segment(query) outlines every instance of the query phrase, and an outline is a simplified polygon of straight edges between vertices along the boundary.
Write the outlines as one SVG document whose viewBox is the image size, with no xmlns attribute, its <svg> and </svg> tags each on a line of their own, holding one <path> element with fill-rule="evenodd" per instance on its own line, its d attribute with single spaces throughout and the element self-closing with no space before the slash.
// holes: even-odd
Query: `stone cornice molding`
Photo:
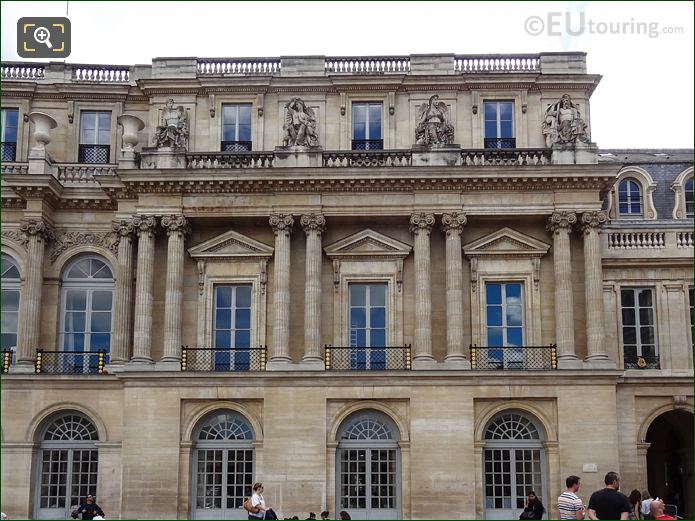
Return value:
<svg viewBox="0 0 695 521">
<path fill-rule="evenodd" d="M 154 216 L 138 215 L 133 216 L 133 224 L 137 233 L 138 237 L 142 236 L 143 234 L 147 234 L 152 238 L 156 233 L 157 223 Z"/>
<path fill-rule="evenodd" d="M 178 234 L 184 236 L 190 234 L 190 224 L 184 216 L 180 214 L 174 215 L 166 215 L 161 218 L 161 225 L 164 230 L 166 230 L 167 236 L 174 234 Z"/>
<path fill-rule="evenodd" d="M 567 233 L 571 232 L 572 228 L 577 222 L 577 217 L 574 212 L 560 211 L 556 211 L 549 217 L 546 230 L 557 235 L 562 231 Z"/>
<path fill-rule="evenodd" d="M 274 235 L 283 234 L 288 235 L 292 233 L 294 224 L 294 219 L 292 215 L 288 214 L 271 214 L 269 218 L 269 223 L 273 231 Z"/>
<path fill-rule="evenodd" d="M 411 215 L 409 222 L 410 226 L 409 228 L 411 233 L 418 234 L 423 232 L 429 235 L 433 226 L 434 226 L 435 220 L 434 214 L 430 213 L 418 212 Z"/>
<path fill-rule="evenodd" d="M 458 235 L 460 236 L 467 222 L 467 218 L 465 214 L 456 212 L 442 214 L 442 230 L 448 238 L 451 235 Z"/>
<path fill-rule="evenodd" d="M 316 232 L 320 235 L 325 231 L 326 225 L 326 221 L 325 217 L 321 214 L 316 214 L 312 213 L 302 215 L 300 219 L 300 223 L 302 227 L 307 235 L 312 232 Z"/>
<path fill-rule="evenodd" d="M 608 220 L 606 211 L 601 210 L 582 213 L 581 218 L 580 229 L 583 234 L 589 234 L 593 230 L 600 232 L 602 227 L 606 224 Z"/>
</svg>

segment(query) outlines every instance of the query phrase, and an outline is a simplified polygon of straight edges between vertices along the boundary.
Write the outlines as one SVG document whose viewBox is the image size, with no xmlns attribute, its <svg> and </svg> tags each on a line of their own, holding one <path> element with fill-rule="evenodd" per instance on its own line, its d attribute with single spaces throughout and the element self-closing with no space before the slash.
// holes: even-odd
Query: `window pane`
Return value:
<svg viewBox="0 0 695 521">
<path fill-rule="evenodd" d="M 494 138 L 499 137 L 497 134 L 497 122 L 495 121 L 486 121 L 485 124 L 485 138 Z"/>
<path fill-rule="evenodd" d="M 230 331 L 225 331 L 219 330 L 215 332 L 215 348 L 228 348 L 231 346 L 231 342 Z"/>
<path fill-rule="evenodd" d="M 371 335 L 370 341 L 371 339 L 370 347 L 382 347 L 386 346 L 386 333 L 384 329 L 371 329 Z"/>
<path fill-rule="evenodd" d="M 652 291 L 649 289 L 639 290 L 639 305 L 642 306 L 651 306 L 652 304 Z"/>
<path fill-rule="evenodd" d="M 639 310 L 640 322 L 641 325 L 654 325 L 653 308 L 644 308 Z"/>
<path fill-rule="evenodd" d="M 251 287 L 249 284 L 244 286 L 236 286 L 236 303 L 237 307 L 251 307 Z"/>
<path fill-rule="evenodd" d="M 366 139 L 366 124 L 364 123 L 353 123 L 353 139 L 358 140 L 362 140 Z"/>
<path fill-rule="evenodd" d="M 84 332 L 86 323 L 86 312 L 65 312 L 65 332 Z"/>
<path fill-rule="evenodd" d="M 110 351 L 110 341 L 111 335 L 107 333 L 101 333 L 99 334 L 92 334 L 90 342 L 91 346 L 90 345 L 91 350 L 103 350 Z"/>
<path fill-rule="evenodd" d="M 500 136 L 497 137 L 505 138 L 509 138 L 513 137 L 513 122 L 509 121 L 502 121 L 500 124 Z"/>
<path fill-rule="evenodd" d="M 489 282 L 486 286 L 486 298 L 487 304 L 502 304 L 501 289 L 501 284 L 490 284 Z"/>
<path fill-rule="evenodd" d="M 228 125 L 233 125 L 236 123 L 237 115 L 237 110 L 238 110 L 236 105 L 223 105 L 223 124 Z"/>
<path fill-rule="evenodd" d="M 250 309 L 237 309 L 235 319 L 236 317 L 235 326 L 236 329 L 250 329 L 250 316 L 251 314 Z"/>
<path fill-rule="evenodd" d="M 215 328 L 219 330 L 222 329 L 231 329 L 231 309 L 226 309 L 222 308 L 216 310 L 216 317 Z"/>
<path fill-rule="evenodd" d="M 513 117 L 513 103 L 509 102 L 499 103 L 499 112 L 501 120 L 511 121 Z"/>
<path fill-rule="evenodd" d="M 385 306 L 386 304 L 385 300 L 386 292 L 386 285 L 381 284 L 370 286 L 370 306 Z"/>
<path fill-rule="evenodd" d="M 246 330 L 244 331 L 237 331 L 235 341 L 236 341 L 235 346 L 237 348 L 250 348 L 250 331 Z"/>
<path fill-rule="evenodd" d="M 375 328 L 382 328 L 386 327 L 386 312 L 385 308 L 370 308 L 370 327 Z"/>
<path fill-rule="evenodd" d="M 633 290 L 629 289 L 621 290 L 621 305 L 624 307 L 634 307 L 635 304 L 634 299 L 634 294 Z"/>
<path fill-rule="evenodd" d="M 351 308 L 351 327 L 356 328 L 362 328 L 366 327 L 366 313 L 364 308 Z"/>
<path fill-rule="evenodd" d="M 231 302 L 232 288 L 228 286 L 220 286 L 216 288 L 216 307 L 218 308 L 222 307 L 229 308 L 231 307 Z"/>
<path fill-rule="evenodd" d="M 642 344 L 655 344 L 654 327 L 648 326 L 650 327 L 640 327 L 640 340 Z"/>
<path fill-rule="evenodd" d="M 110 112 L 99 112 L 98 115 L 98 129 L 103 130 L 110 131 L 110 124 L 111 116 Z"/>
<path fill-rule="evenodd" d="M 522 328 L 507 328 L 507 346 L 514 346 L 519 347 L 523 346 L 523 332 Z"/>
<path fill-rule="evenodd" d="M 239 132 L 238 141 L 252 141 L 251 134 L 251 126 L 249 125 L 239 125 Z"/>
<path fill-rule="evenodd" d="M 92 296 L 92 309 L 96 311 L 110 311 L 112 308 L 112 291 L 93 291 Z"/>
<path fill-rule="evenodd" d="M 623 325 L 635 325 L 635 310 L 632 308 L 625 308 L 627 309 L 622 309 L 622 319 Z"/>
<path fill-rule="evenodd" d="M 111 332 L 111 312 L 93 312 L 91 315 L 91 332 Z"/>
<path fill-rule="evenodd" d="M 108 130 L 99 130 L 98 133 L 98 140 L 97 144 L 102 145 L 110 145 L 110 131 Z"/>
<path fill-rule="evenodd" d="M 502 306 L 487 306 L 487 326 L 502 326 Z"/>
<path fill-rule="evenodd" d="M 364 104 L 353 104 L 353 123 L 366 123 L 367 106 Z"/>
<path fill-rule="evenodd" d="M 366 303 L 366 286 L 362 285 L 350 285 L 350 306 L 364 306 Z"/>
<path fill-rule="evenodd" d="M 19 291 L 15 290 L 2 290 L 2 300 L 1 307 L 2 311 L 17 311 L 19 308 Z"/>
<path fill-rule="evenodd" d="M 632 327 L 623 327 L 623 343 L 626 345 L 636 345 L 636 328 Z"/>
<path fill-rule="evenodd" d="M 239 107 L 239 123 L 250 126 L 251 124 L 251 108 L 252 108 L 251 104 L 240 104 Z"/>
<path fill-rule="evenodd" d="M 502 329 L 501 327 L 488 327 L 488 346 L 493 347 L 503 347 Z"/>
<path fill-rule="evenodd" d="M 94 112 L 81 112 L 81 128 L 93 130 L 97 128 L 97 114 Z"/>
<path fill-rule="evenodd" d="M 519 326 L 523 325 L 522 322 L 522 308 L 519 306 L 507 306 L 507 326 Z"/>
<path fill-rule="evenodd" d="M 484 114 L 486 122 L 490 120 L 495 121 L 497 120 L 497 104 L 492 102 L 484 102 Z"/>
</svg>

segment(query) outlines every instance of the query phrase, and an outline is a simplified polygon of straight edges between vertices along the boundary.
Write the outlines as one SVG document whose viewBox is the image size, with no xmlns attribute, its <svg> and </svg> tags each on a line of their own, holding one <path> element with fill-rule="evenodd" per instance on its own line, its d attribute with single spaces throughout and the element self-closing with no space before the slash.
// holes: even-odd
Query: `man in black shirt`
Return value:
<svg viewBox="0 0 695 521">
<path fill-rule="evenodd" d="M 614 472 L 608 472 L 604 479 L 606 485 L 605 489 L 594 492 L 589 500 L 588 511 L 589 519 L 594 520 L 628 520 L 631 510 L 631 506 L 627 497 L 619 491 L 620 482 L 620 478 L 618 474 Z"/>
<path fill-rule="evenodd" d="M 76 511 L 78 515 L 81 514 L 83 520 L 92 520 L 95 516 L 99 516 L 104 517 L 104 513 L 100 507 L 94 502 L 94 497 L 90 494 L 86 496 L 85 503 L 79 506 Z"/>
</svg>

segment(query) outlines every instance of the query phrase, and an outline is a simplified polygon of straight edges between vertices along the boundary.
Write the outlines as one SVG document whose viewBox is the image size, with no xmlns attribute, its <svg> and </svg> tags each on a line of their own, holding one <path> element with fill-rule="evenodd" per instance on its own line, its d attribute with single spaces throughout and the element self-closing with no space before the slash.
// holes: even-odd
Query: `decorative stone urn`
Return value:
<svg viewBox="0 0 695 521">
<path fill-rule="evenodd" d="M 50 130 L 56 128 L 57 124 L 56 120 L 46 113 L 40 112 L 31 112 L 28 117 L 34 125 L 34 133 L 33 135 L 37 145 L 34 149 L 43 151 L 50 142 Z"/>
<path fill-rule="evenodd" d="M 118 123 L 123 127 L 123 135 L 122 133 L 123 146 L 122 150 L 125 151 L 132 152 L 139 142 L 138 136 L 138 132 L 144 128 L 145 124 L 141 119 L 131 114 L 123 114 L 117 118 Z"/>
</svg>

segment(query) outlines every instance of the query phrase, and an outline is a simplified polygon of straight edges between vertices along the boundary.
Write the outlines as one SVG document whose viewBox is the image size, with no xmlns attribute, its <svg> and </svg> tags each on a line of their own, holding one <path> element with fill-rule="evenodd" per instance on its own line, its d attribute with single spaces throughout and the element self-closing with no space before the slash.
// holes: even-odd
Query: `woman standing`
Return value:
<svg viewBox="0 0 695 521">
<path fill-rule="evenodd" d="M 527 502 L 526 506 L 518 519 L 525 520 L 538 520 L 542 519 L 545 509 L 541 501 L 537 496 L 534 491 L 530 490 L 527 495 Z"/>
<path fill-rule="evenodd" d="M 632 509 L 630 513 L 630 519 L 638 520 L 643 518 L 642 517 L 640 506 L 641 507 L 642 496 L 639 490 L 635 489 L 631 491 L 628 497 L 630 504 Z"/>
</svg>

